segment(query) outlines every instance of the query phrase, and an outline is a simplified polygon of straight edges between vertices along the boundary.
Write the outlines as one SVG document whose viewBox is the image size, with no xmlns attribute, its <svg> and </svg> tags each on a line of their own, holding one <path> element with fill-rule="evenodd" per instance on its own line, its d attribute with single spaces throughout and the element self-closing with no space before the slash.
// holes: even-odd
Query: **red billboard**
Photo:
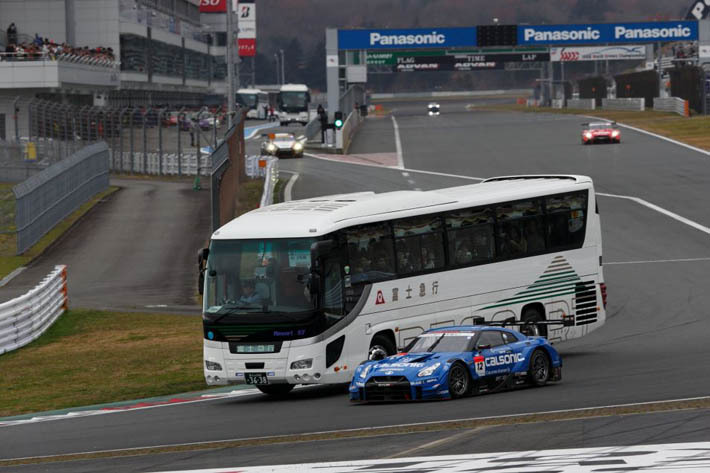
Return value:
<svg viewBox="0 0 710 473">
<path fill-rule="evenodd" d="M 200 13 L 226 13 L 227 0 L 200 0 L 200 8 L 199 6 Z"/>
<path fill-rule="evenodd" d="M 239 38 L 238 41 L 239 56 L 244 57 L 252 57 L 256 55 L 256 38 Z"/>
</svg>

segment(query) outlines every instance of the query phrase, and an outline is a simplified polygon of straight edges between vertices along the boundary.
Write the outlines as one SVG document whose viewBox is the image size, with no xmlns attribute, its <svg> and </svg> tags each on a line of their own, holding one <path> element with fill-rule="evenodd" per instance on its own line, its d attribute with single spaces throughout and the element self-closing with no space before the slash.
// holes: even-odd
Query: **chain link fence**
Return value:
<svg viewBox="0 0 710 473">
<path fill-rule="evenodd" d="M 226 130 L 225 115 L 221 109 L 203 107 L 199 109 L 147 107 L 115 107 L 62 104 L 43 100 L 36 100 L 30 103 L 28 116 L 29 126 L 29 135 L 24 146 L 30 148 L 38 160 L 49 164 L 62 160 L 88 144 L 104 141 L 109 145 L 111 172 L 159 175 L 209 175 L 211 166 L 209 156 L 219 144 Z"/>
</svg>

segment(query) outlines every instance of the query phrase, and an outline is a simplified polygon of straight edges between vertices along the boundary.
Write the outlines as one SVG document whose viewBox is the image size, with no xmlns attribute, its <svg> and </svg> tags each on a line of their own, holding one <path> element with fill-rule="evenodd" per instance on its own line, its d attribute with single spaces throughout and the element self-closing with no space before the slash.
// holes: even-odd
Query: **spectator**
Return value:
<svg viewBox="0 0 710 473">
<path fill-rule="evenodd" d="M 326 140 L 325 138 L 326 130 L 328 126 L 328 119 L 327 114 L 323 108 L 322 104 L 319 104 L 317 110 L 317 114 L 319 118 L 321 130 L 321 135 L 322 141 L 325 145 Z"/>
<path fill-rule="evenodd" d="M 11 23 L 7 29 L 7 38 L 8 44 L 17 44 L 17 29 L 14 23 L 15 22 Z"/>
</svg>

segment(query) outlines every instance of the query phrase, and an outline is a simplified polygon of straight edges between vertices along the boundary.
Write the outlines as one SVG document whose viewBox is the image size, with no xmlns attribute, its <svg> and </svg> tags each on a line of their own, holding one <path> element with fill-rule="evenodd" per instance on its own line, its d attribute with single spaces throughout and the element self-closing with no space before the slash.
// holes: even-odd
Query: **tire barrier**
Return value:
<svg viewBox="0 0 710 473">
<path fill-rule="evenodd" d="M 68 308 L 67 285 L 67 273 L 66 266 L 62 265 L 55 267 L 38 285 L 25 294 L 6 302 L 0 304 L 0 355 L 15 350 L 28 344 L 40 337 L 57 319 Z"/>
</svg>

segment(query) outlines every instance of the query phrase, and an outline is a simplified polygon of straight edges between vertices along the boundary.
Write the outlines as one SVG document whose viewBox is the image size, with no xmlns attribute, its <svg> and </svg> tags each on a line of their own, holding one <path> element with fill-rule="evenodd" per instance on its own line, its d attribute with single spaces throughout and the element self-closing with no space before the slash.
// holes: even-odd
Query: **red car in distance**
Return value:
<svg viewBox="0 0 710 473">
<path fill-rule="evenodd" d="M 621 139 L 621 134 L 615 122 L 597 122 L 595 123 L 587 123 L 581 124 L 584 128 L 582 132 L 582 144 L 586 145 L 600 142 L 609 143 L 620 143 Z"/>
</svg>

